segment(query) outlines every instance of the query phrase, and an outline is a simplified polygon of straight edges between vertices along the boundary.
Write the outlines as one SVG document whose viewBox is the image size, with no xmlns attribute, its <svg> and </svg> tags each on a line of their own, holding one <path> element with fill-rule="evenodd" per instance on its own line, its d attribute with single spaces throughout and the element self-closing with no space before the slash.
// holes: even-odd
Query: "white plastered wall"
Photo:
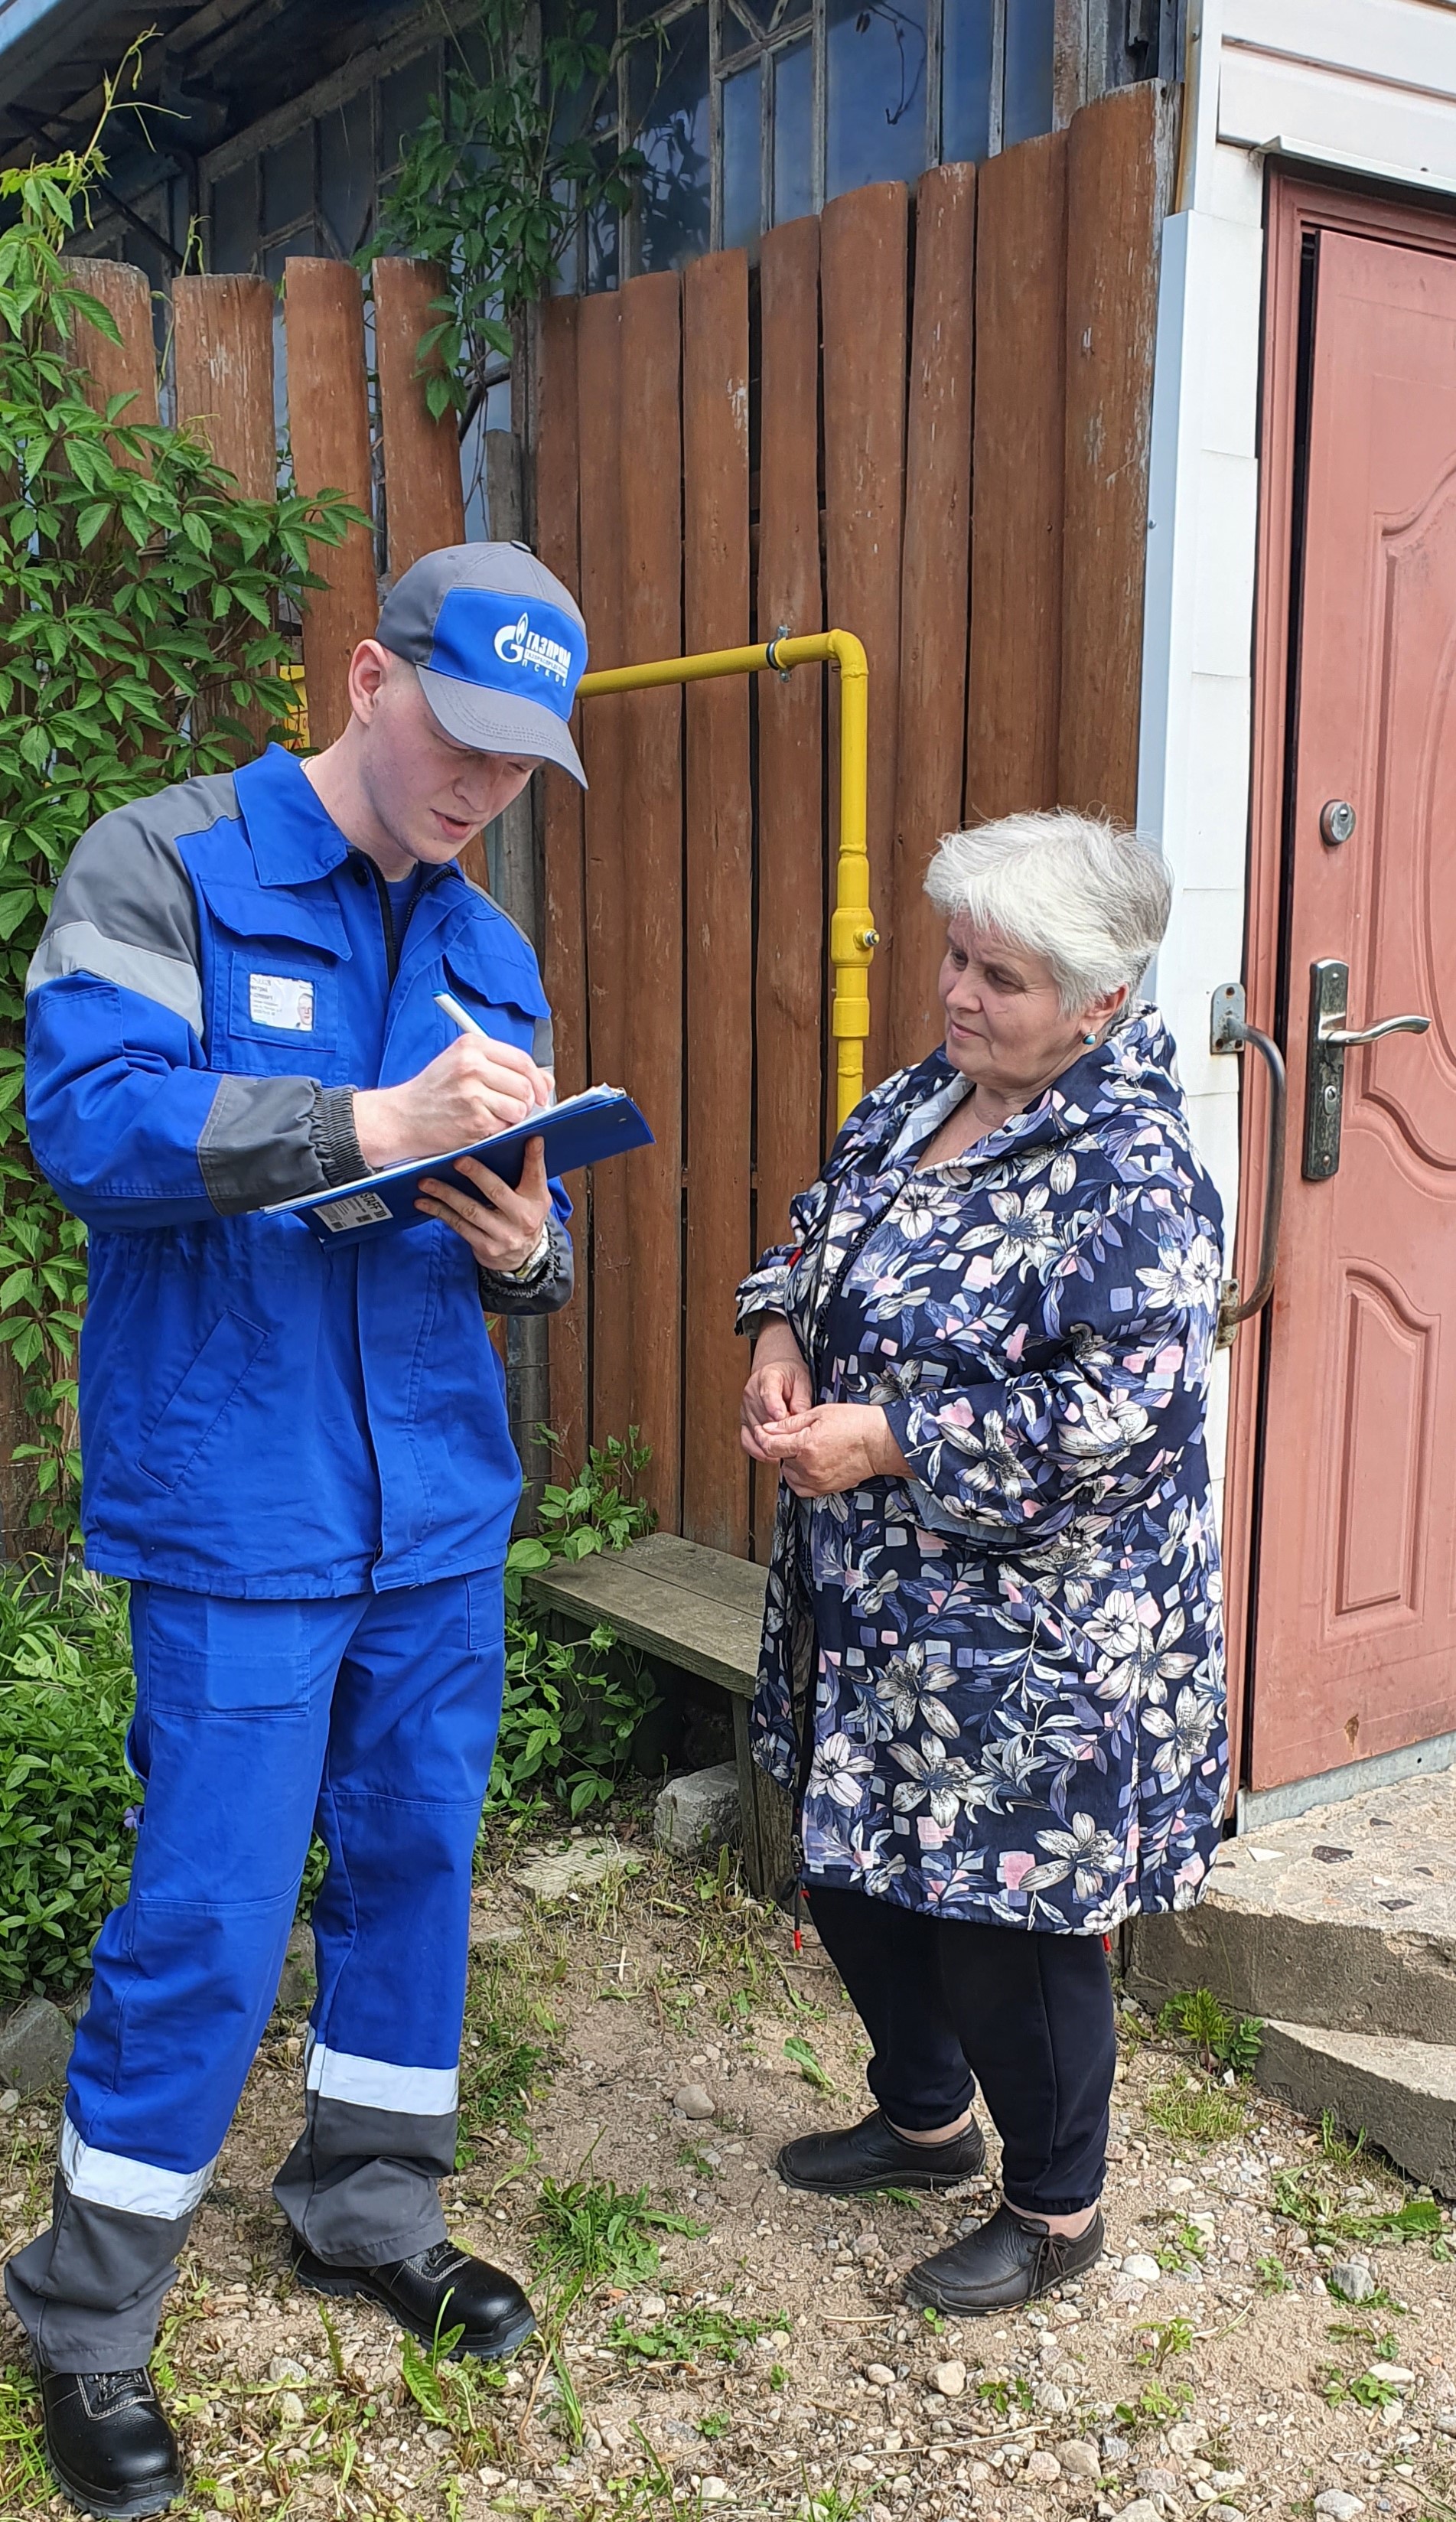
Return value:
<svg viewBox="0 0 1456 2522">
<path fill-rule="evenodd" d="M 1156 970 L 1157 998 L 1176 1038 L 1198 1144 L 1223 1194 L 1231 1239 L 1239 1192 L 1239 1061 L 1208 1053 L 1209 1003 L 1215 987 L 1242 977 L 1247 846 L 1265 160 L 1272 154 L 1409 185 L 1456 193 L 1456 0 L 1192 0 L 1180 206 L 1164 225 L 1153 396 L 1139 796 L 1139 825 L 1160 838 L 1177 881 L 1175 911 Z M 1228 1359 L 1221 1360 L 1209 1428 L 1212 1469 L 1221 1499 L 1227 1429 Z"/>
</svg>

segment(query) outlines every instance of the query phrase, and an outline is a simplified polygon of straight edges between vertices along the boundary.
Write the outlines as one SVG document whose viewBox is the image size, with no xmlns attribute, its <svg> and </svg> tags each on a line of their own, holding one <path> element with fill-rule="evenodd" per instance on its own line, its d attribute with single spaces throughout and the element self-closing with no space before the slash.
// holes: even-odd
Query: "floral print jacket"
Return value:
<svg viewBox="0 0 1456 2522">
<path fill-rule="evenodd" d="M 1221 1203 L 1192 1145 L 1169 1035 L 1154 1009 L 1137 1004 L 1034 1104 L 960 1157 L 917 1173 L 915 1160 L 966 1090 L 941 1051 L 874 1088 L 845 1124 L 821 1179 L 792 1205 L 793 1243 L 768 1253 L 739 1290 L 739 1329 L 777 1313 L 792 1324 L 822 1400 L 881 1403 L 912 1472 L 802 1505 L 780 1484 L 754 1727 L 754 1757 L 801 1796 L 804 1876 L 947 1916 L 1052 1932 L 1104 1934 L 1128 1915 L 1186 1907 L 1198 1896 L 1220 1834 L 1227 1779 L 1220 1569 L 1203 1434 L 1220 1278 Z"/>
</svg>

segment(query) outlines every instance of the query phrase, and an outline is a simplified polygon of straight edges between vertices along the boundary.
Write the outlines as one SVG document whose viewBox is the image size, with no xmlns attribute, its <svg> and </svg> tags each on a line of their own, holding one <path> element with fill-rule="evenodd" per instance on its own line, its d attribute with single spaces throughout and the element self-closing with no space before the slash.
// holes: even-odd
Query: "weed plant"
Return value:
<svg viewBox="0 0 1456 2522">
<path fill-rule="evenodd" d="M 1175 1995 L 1162 2008 L 1157 2020 L 1160 2033 L 1190 2041 L 1198 2050 L 1202 2068 L 1210 2074 L 1223 2067 L 1242 2077 L 1251 2074 L 1260 2050 L 1264 2026 L 1261 2019 L 1233 2015 L 1204 1987 Z"/>
<path fill-rule="evenodd" d="M 645 2323 L 634 2323 L 622 2314 L 615 2315 L 608 2332 L 608 2345 L 629 2359 L 650 2365 L 688 2369 L 710 2362 L 735 2363 L 742 2346 L 789 2325 L 785 2315 L 746 2319 L 717 2308 L 693 2307 Z"/>
<path fill-rule="evenodd" d="M 647 2188 L 624 2192 L 611 2179 L 594 2180 L 584 2177 L 568 2182 L 544 2179 L 538 2195 L 536 2255 L 541 2269 L 574 2296 L 602 2284 L 627 2288 L 640 2284 L 657 2273 L 661 2258 L 655 2236 L 669 2233 L 699 2238 L 708 2228 L 689 2218 L 651 2205 Z"/>
<path fill-rule="evenodd" d="M 1147 2120 L 1172 2137 L 1203 2144 L 1224 2143 L 1242 2134 L 1247 2126 L 1247 2112 L 1240 2096 L 1190 2077 L 1179 2083 L 1168 2082 L 1151 2087 L 1143 2103 Z"/>
</svg>

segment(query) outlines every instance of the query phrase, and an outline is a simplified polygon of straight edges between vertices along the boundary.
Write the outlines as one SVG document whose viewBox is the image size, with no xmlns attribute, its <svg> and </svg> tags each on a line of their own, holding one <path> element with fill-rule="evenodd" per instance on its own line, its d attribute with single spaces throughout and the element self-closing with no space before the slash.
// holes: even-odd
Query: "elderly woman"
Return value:
<svg viewBox="0 0 1456 2522">
<path fill-rule="evenodd" d="M 1221 1204 L 1193 1148 L 1167 1030 L 1132 994 L 1167 924 L 1169 883 L 1158 857 L 1137 837 L 1066 812 L 1018 815 L 941 841 L 926 885 L 949 926 L 940 979 L 945 1046 L 869 1093 L 843 1128 L 821 1179 L 792 1205 L 793 1242 L 769 1254 L 739 1291 L 739 1322 L 756 1343 L 741 1415 L 746 1451 L 782 1474 L 755 1721 L 755 1757 L 799 1798 L 803 1887 L 814 1923 L 871 2039 L 873 2113 L 855 2127 L 797 2138 L 777 2158 L 785 2182 L 828 2194 L 947 2186 L 981 2170 L 985 2149 L 971 2110 L 977 2080 L 1002 2140 L 1003 2205 L 980 2228 L 912 2271 L 910 2300 L 963 2316 L 1025 2303 L 1097 2260 L 1114 2045 L 1106 1937 L 1122 1919 L 1195 1901 L 1218 1840 L 1227 1783 L 1219 1569 L 1203 1432 L 1220 1275 Z"/>
</svg>

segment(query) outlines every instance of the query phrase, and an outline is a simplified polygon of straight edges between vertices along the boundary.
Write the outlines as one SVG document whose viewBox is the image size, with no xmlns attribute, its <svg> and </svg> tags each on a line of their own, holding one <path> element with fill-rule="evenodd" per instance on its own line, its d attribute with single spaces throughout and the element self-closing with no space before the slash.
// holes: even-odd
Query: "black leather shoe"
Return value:
<svg viewBox="0 0 1456 2522">
<path fill-rule="evenodd" d="M 1100 2210 L 1084 2233 L 1074 2237 L 1052 2232 L 1044 2221 L 1004 2204 L 973 2233 L 911 2269 L 905 2291 L 911 2305 L 929 2307 L 958 2317 L 1004 2312 L 1034 2300 L 1096 2264 L 1104 2247 L 1105 2232 Z"/>
<path fill-rule="evenodd" d="M 862 2195 L 892 2187 L 931 2191 L 943 2189 L 979 2174 L 985 2166 L 985 2141 L 973 2120 L 960 2135 L 936 2145 L 914 2143 L 899 2135 L 879 2109 L 852 2128 L 821 2132 L 790 2141 L 776 2156 L 776 2170 L 788 2186 L 832 2195 Z"/>
<path fill-rule="evenodd" d="M 40 2372 L 45 2444 L 51 2470 L 66 2495 L 85 2513 L 107 2517 L 142 2517 L 164 2512 L 184 2491 L 185 2483 L 177 2443 L 146 2369 L 89 2374 Z"/>
<path fill-rule="evenodd" d="M 449 2352 L 452 2359 L 468 2356 L 488 2360 L 500 2360 L 514 2353 L 535 2330 L 535 2316 L 527 2297 L 511 2277 L 443 2240 L 408 2259 L 372 2266 L 343 2266 L 322 2262 L 304 2246 L 297 2246 L 292 2266 L 300 2283 L 325 2296 L 362 2296 L 382 2307 L 399 2326 L 428 2346 L 463 2323 L 463 2335 Z"/>
</svg>

